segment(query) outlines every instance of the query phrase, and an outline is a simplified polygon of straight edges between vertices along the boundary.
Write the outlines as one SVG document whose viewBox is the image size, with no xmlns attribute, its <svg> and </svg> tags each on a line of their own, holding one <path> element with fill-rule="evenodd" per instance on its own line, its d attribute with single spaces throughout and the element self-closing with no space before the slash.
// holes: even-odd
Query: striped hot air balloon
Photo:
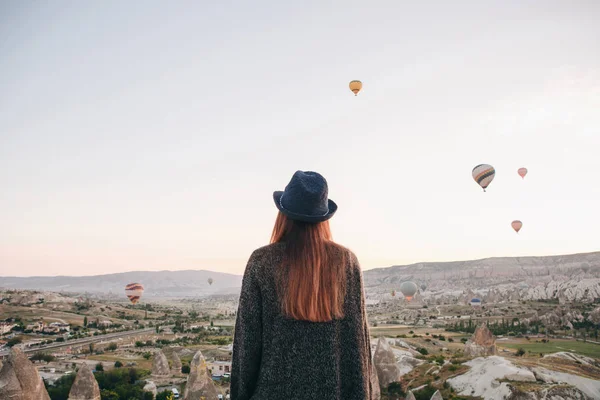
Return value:
<svg viewBox="0 0 600 400">
<path fill-rule="evenodd" d="M 495 176 L 495 169 L 491 165 L 485 164 L 480 164 L 473 168 L 472 173 L 473 179 L 482 187 L 485 193 L 485 190 L 493 180 Z"/>
<path fill-rule="evenodd" d="M 125 286 L 125 292 L 127 296 L 131 303 L 135 305 L 140 299 L 143 293 L 144 289 L 143 285 L 139 283 L 131 283 Z"/>
</svg>

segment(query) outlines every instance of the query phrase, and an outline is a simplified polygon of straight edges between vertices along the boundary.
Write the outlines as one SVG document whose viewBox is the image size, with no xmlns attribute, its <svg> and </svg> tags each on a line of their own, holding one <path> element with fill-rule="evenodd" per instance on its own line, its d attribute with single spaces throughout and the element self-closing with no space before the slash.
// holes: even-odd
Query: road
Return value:
<svg viewBox="0 0 600 400">
<path fill-rule="evenodd" d="M 22 349 L 24 353 L 32 353 L 65 347 L 76 346 L 108 340 L 116 338 L 146 334 L 154 332 L 156 328 L 146 328 L 144 329 L 113 333 L 103 335 L 93 336 L 85 338 L 70 340 L 63 342 L 55 342 L 51 344 Z M 11 350 L 8 349 L 0 351 L 0 357 L 5 357 Z"/>
</svg>

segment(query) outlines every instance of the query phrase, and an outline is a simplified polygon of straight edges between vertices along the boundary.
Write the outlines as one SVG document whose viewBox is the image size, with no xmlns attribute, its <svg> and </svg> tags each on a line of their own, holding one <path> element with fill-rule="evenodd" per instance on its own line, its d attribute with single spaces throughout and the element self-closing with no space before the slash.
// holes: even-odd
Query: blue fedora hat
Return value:
<svg viewBox="0 0 600 400">
<path fill-rule="evenodd" d="M 327 182 L 323 176 L 318 173 L 309 171 L 297 171 L 283 191 L 275 191 L 273 194 L 275 204 L 280 211 L 291 219 L 304 222 L 315 223 L 325 221 L 329 219 L 333 216 L 337 209 L 336 203 L 328 199 L 328 187 Z"/>
</svg>

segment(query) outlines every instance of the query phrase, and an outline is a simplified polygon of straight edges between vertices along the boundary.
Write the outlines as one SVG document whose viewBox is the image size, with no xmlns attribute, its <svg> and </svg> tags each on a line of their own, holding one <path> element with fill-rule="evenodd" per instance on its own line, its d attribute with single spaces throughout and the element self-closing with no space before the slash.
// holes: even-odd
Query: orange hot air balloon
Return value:
<svg viewBox="0 0 600 400">
<path fill-rule="evenodd" d="M 522 227 L 522 222 L 518 220 L 516 220 L 511 223 L 512 228 L 518 233 Z"/>
<path fill-rule="evenodd" d="M 522 167 L 524 168 L 520 168 L 518 169 L 518 173 L 524 180 L 524 178 L 527 174 L 528 172 L 527 168 L 526 168 Z"/>
<path fill-rule="evenodd" d="M 127 285 L 126 284 L 125 292 L 131 303 L 135 305 L 139 300 L 141 297 L 143 293 L 144 289 L 143 285 L 142 285 L 138 283 L 131 283 Z"/>
<path fill-rule="evenodd" d="M 394 298 L 396 296 L 396 292 L 397 291 L 393 290 L 392 289 L 391 294 Z"/>
<path fill-rule="evenodd" d="M 354 80 L 349 83 L 349 87 L 350 89 L 355 95 L 355 97 L 362 88 L 362 82 L 358 80 Z"/>
</svg>

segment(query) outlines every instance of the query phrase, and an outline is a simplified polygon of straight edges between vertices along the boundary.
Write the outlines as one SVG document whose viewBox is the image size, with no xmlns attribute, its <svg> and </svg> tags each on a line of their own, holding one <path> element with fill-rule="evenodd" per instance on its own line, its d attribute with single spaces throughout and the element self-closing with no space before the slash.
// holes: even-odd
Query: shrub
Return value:
<svg viewBox="0 0 600 400">
<path fill-rule="evenodd" d="M 519 348 L 516 353 L 516 355 L 520 357 L 524 355 L 525 355 L 526 352 L 523 348 Z"/>
<path fill-rule="evenodd" d="M 100 372 L 104 371 L 103 364 L 99 362 L 99 363 L 96 364 L 95 369 L 96 371 Z"/>
<path fill-rule="evenodd" d="M 427 349 L 425 348 L 418 348 L 417 351 L 423 355 L 427 355 L 429 354 Z"/>
<path fill-rule="evenodd" d="M 190 372 L 190 366 L 188 365 L 183 365 L 181 369 L 181 372 L 185 374 L 189 374 Z"/>
<path fill-rule="evenodd" d="M 118 346 L 116 343 L 112 343 L 108 345 L 107 348 L 108 351 L 113 351 L 117 350 Z"/>
<path fill-rule="evenodd" d="M 115 368 L 120 368 L 124 365 L 123 364 L 121 361 L 117 360 L 114 365 Z"/>
</svg>

